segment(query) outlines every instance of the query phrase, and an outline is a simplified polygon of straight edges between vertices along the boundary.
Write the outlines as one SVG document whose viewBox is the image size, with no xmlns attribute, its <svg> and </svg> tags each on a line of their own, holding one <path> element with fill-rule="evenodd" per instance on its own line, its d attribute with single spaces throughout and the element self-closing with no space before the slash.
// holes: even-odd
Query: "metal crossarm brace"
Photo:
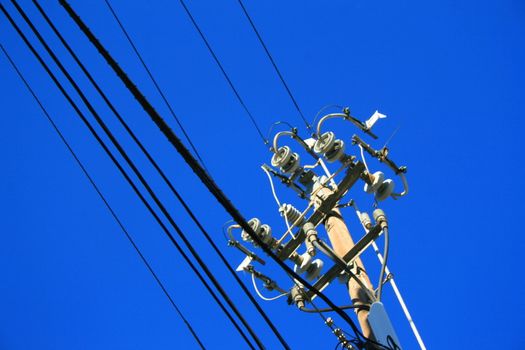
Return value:
<svg viewBox="0 0 525 350">
<path fill-rule="evenodd" d="M 346 253 L 342 259 L 349 266 L 357 257 L 361 255 L 364 250 L 369 247 L 374 240 L 380 235 L 381 231 L 380 225 L 376 225 L 360 240 Z M 329 285 L 333 279 L 337 278 L 344 269 L 345 268 L 337 264 L 336 264 L 322 276 L 319 279 L 314 285 L 316 289 L 321 291 Z M 313 300 L 315 298 L 315 294 L 310 290 L 306 292 L 306 294 L 309 300 Z"/>
<path fill-rule="evenodd" d="M 307 220 L 307 222 L 312 223 L 314 227 L 318 225 L 325 216 L 327 214 L 332 210 L 337 203 L 357 181 L 362 173 L 366 169 L 363 163 L 358 161 L 356 164 L 351 163 L 342 181 L 338 186 L 337 190 L 325 199 L 322 203 Z M 281 250 L 277 254 L 278 257 L 283 260 L 287 259 L 304 241 L 306 237 L 304 230 L 300 229 L 295 238 L 287 242 Z"/>
</svg>

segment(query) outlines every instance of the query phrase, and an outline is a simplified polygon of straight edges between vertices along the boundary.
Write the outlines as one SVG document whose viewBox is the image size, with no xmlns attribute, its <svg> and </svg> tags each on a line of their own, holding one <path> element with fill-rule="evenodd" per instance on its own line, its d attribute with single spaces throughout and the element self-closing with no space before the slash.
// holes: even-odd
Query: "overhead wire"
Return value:
<svg viewBox="0 0 525 350">
<path fill-rule="evenodd" d="M 365 341 L 385 349 L 389 348 L 370 339 L 364 336 L 355 323 L 348 315 L 337 307 L 325 294 L 318 290 L 295 272 L 275 255 L 275 254 L 257 235 L 237 209 L 230 201 L 209 175 L 204 170 L 147 99 L 100 42 L 69 4 L 66 0 L 59 0 L 59 2 L 79 28 L 92 43 L 121 80 L 126 87 L 139 103 L 164 135 L 195 173 L 210 192 L 231 216 L 266 253 L 282 268 L 324 301 L 335 310 L 338 315 L 349 324 L 356 336 Z"/>
<path fill-rule="evenodd" d="M 91 75 L 49 18 L 43 9 L 36 0 L 33 0 L 33 2 L 64 46 L 74 59 L 81 69 L 85 74 L 111 110 L 153 166 L 192 219 L 211 246 L 218 255 L 225 266 L 262 317 L 285 348 L 290 348 L 277 328 L 262 309 L 230 265 L 227 260 L 198 219 L 160 167 L 126 123 Z"/>
<path fill-rule="evenodd" d="M 158 223 L 179 252 L 191 268 L 236 329 L 249 346 L 254 350 L 255 348 L 244 332 L 211 288 L 208 283 L 201 274 L 154 210 L 113 155 L 78 107 L 40 56 L 33 47 L 2 4 L 0 4 L 0 9 L 39 62 L 67 100 L 114 163 L 143 203 Z M 115 139 L 111 132 L 107 128 L 96 112 L 80 90 L 76 89 L 82 99 L 99 124 L 105 131 L 108 136 L 115 146 L 126 160 L 132 169 L 136 171 L 137 177 L 143 181 L 143 185 L 147 189 L 149 193 L 180 237 L 184 240 L 188 248 L 201 267 L 205 272 L 224 299 L 254 339 L 258 343 L 260 348 L 264 348 L 261 341 L 235 306 L 229 297 L 196 253 L 187 240 L 183 232 L 174 221 L 135 167 L 127 155 Z M 69 77 L 73 87 L 79 88 L 72 80 L 70 75 L 64 70 L 64 76 Z M 36 29 L 33 25 L 33 30 L 36 36 L 42 38 Z M 17 10 L 21 10 L 16 1 L 12 0 Z M 60 68 L 61 66 L 60 61 L 55 61 Z M 56 57 L 53 53 L 48 51 L 52 57 Z"/>
<path fill-rule="evenodd" d="M 63 134 L 36 94 L 31 86 L 5 48 L 0 43 L 0 48 L 15 71 L 18 76 L 24 84 L 42 111 L 54 130 L 68 150 L 85 176 L 116 222 L 125 236 L 132 246 L 167 298 L 202 350 L 206 348 L 194 329 L 175 302 L 160 279 L 135 242 L 133 238 L 103 194 L 96 183 Z"/>
<path fill-rule="evenodd" d="M 249 22 L 258 39 L 271 63 L 284 87 L 288 94 L 298 113 L 303 121 L 306 125 L 307 129 L 311 132 L 313 131 L 312 127 L 304 115 L 289 87 L 284 78 L 273 57 L 258 30 L 256 27 L 254 22 L 248 12 L 242 1 L 243 0 L 237 0 L 245 16 Z"/>
<path fill-rule="evenodd" d="M 168 109 L 170 113 L 175 120 L 177 124 L 181 130 L 185 138 L 203 167 L 209 172 L 206 167 L 204 162 L 181 122 L 175 113 L 165 94 L 160 87 L 156 79 L 149 68 L 138 49 L 116 12 L 108 0 L 103 0 L 106 4 L 117 23 L 133 50 L 135 54 L 141 63 L 146 72 Z"/>
<path fill-rule="evenodd" d="M 191 12 L 183 0 L 179 0 L 179 1 L 188 17 L 199 34 L 205 45 L 215 61 L 236 97 L 248 116 L 260 137 L 265 145 L 269 145 L 269 142 L 264 136 L 261 130 L 254 117 L 250 111 L 227 73 L 224 68 L 218 57 L 215 53 L 206 37 L 201 29 L 197 23 Z"/>
</svg>

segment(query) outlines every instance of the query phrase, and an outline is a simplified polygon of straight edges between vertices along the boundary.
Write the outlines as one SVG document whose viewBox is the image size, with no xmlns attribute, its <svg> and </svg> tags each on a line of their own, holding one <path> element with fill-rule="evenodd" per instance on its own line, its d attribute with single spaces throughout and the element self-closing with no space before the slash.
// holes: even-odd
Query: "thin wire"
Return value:
<svg viewBox="0 0 525 350">
<path fill-rule="evenodd" d="M 288 94 L 299 114 L 302 119 L 306 125 L 307 129 L 312 133 L 312 126 L 308 122 L 301 110 L 296 100 L 293 95 L 280 71 L 269 50 L 262 38 L 253 21 L 242 1 L 243 0 L 237 0 L 245 16 L 248 20 L 259 41 L 275 70 L 278 76 L 286 90 Z"/>
<path fill-rule="evenodd" d="M 329 108 L 337 108 L 341 109 L 344 107 L 336 104 L 330 104 L 322 107 L 318 112 L 314 118 L 312 124 L 316 124 L 315 123 L 320 114 L 324 111 Z"/>
<path fill-rule="evenodd" d="M 213 180 L 200 165 L 143 94 L 95 36 L 87 26 L 71 7 L 66 0 L 59 0 L 59 2 L 79 28 L 86 36 L 96 48 L 133 96 L 146 112 L 172 145 L 183 158 L 188 165 L 192 169 L 209 191 L 223 207 L 232 217 L 250 236 L 279 266 L 296 279 L 303 285 L 327 303 L 330 307 L 334 308 L 339 316 L 348 323 L 357 337 L 363 338 L 375 344 L 379 344 L 364 336 L 355 323 L 346 313 L 338 309 L 336 305 L 323 293 L 316 288 L 295 272 L 281 260 L 277 256 L 257 235 L 236 207 L 231 202 Z"/>
<path fill-rule="evenodd" d="M 252 123 L 260 137 L 265 145 L 269 145 L 269 142 L 264 136 L 262 132 L 255 119 L 238 92 L 234 85 L 217 56 L 213 50 L 204 34 L 198 25 L 191 12 L 183 0 L 179 0 L 180 3 L 184 9 L 184 10 L 190 19 L 193 25 L 199 34 L 213 58 L 216 63 L 219 67 L 224 77 L 227 81 L 232 90 L 237 98 L 239 102 L 249 117 Z"/>
<path fill-rule="evenodd" d="M 108 0 L 104 0 L 109 9 L 132 48 L 151 80 L 162 99 L 168 108 L 168 109 L 180 128 L 185 138 L 203 167 L 208 171 L 203 160 L 197 150 L 183 126 L 165 95 L 143 58 L 130 36 Z"/>
<path fill-rule="evenodd" d="M 385 269 L 387 264 L 389 249 L 389 229 L 386 227 L 383 228 L 384 240 L 384 247 L 383 262 L 381 268 L 378 285 L 377 296 L 377 300 L 380 301 L 381 299 L 382 290 L 383 286 L 383 281 L 385 274 Z"/>
<path fill-rule="evenodd" d="M 274 297 L 269 298 L 264 296 L 259 290 L 256 283 L 255 278 L 255 274 L 253 273 L 252 272 L 251 276 L 254 289 L 259 297 L 264 300 L 267 301 L 273 301 L 278 299 L 284 296 L 288 295 L 288 293 L 283 293 L 278 295 Z"/>
<path fill-rule="evenodd" d="M 236 281 L 267 324 L 278 338 L 285 348 L 289 347 L 286 342 L 273 323 L 243 283 L 240 278 L 229 264 L 227 260 L 195 215 L 156 162 L 140 141 L 126 123 L 121 116 L 95 81 L 82 63 L 56 28 L 43 9 L 37 1 L 33 1 L 46 21 L 50 26 L 68 51 L 86 75 L 90 81 L 120 122 L 124 127 L 157 171 L 189 215 L 209 243 L 213 248 Z"/>
<path fill-rule="evenodd" d="M 274 127 L 281 124 L 287 125 L 290 129 L 291 130 L 295 129 L 294 128 L 291 124 L 285 121 L 276 121 L 278 122 L 274 122 L 269 128 L 266 139 L 269 140 Z"/>
<path fill-rule="evenodd" d="M 182 312 L 176 304 L 171 296 L 137 245 L 101 191 L 75 152 L 50 115 L 47 111 L 34 91 L 4 47 L 0 43 L 0 49 L 1 49 L 11 65 L 30 93 L 61 140 L 75 160 L 78 165 L 114 219 L 136 252 L 174 308 L 179 316 L 181 318 L 192 335 L 201 348 L 202 349 L 206 349 L 193 328 Z"/>
<path fill-rule="evenodd" d="M 363 149 L 362 145 L 359 144 L 361 159 L 362 159 L 363 163 L 368 174 L 370 174 L 370 172 L 367 165 L 366 160 L 364 153 L 364 149 Z"/>
<path fill-rule="evenodd" d="M 276 193 L 274 185 L 273 180 L 268 170 L 263 166 L 261 166 L 261 168 L 266 174 L 270 183 L 272 193 L 275 200 L 279 208 L 280 210 L 281 208 L 281 204 Z M 286 224 L 287 230 L 289 232 L 293 239 L 295 239 L 295 237 L 291 231 L 291 229 L 290 224 L 286 215 L 283 210 L 283 214 L 282 214 Z"/>
<path fill-rule="evenodd" d="M 120 164 L 109 150 L 95 130 L 54 75 L 11 17 L 2 4 L 0 4 L 0 8 L 19 35 L 49 75 L 61 92 L 71 105 L 114 163 L 146 207 L 150 212 L 182 256 L 224 312 L 243 338 L 252 349 L 255 349 L 243 331 L 224 306 L 220 301 L 207 282 L 197 269 L 159 217 L 125 171 Z M 174 228 L 179 236 L 185 243 L 189 250 L 233 311 L 256 340 L 258 338 L 246 321 L 239 312 L 228 296 L 200 258 L 186 238 L 183 232 L 178 226 L 138 171 L 125 152 L 83 94 L 72 78 L 54 54 L 49 48 L 39 33 L 16 2 L 12 0 L 12 2 L 32 30 L 73 86 L 83 101 L 120 153 L 126 160 L 148 192 L 170 223 Z"/>
</svg>

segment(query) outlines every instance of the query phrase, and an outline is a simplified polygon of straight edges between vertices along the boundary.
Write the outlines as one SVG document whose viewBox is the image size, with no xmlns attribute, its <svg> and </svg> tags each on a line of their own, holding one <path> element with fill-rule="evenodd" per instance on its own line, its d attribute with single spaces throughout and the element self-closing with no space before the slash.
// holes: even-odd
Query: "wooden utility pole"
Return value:
<svg viewBox="0 0 525 350">
<path fill-rule="evenodd" d="M 354 242 L 339 209 L 334 208 L 327 216 L 323 223 L 328 234 L 334 252 L 341 258 L 354 246 Z M 366 291 L 354 278 L 350 278 L 347 285 L 352 303 L 359 304 L 370 305 L 372 301 L 369 296 L 374 290 L 360 258 L 358 256 L 354 262 L 353 272 L 368 289 Z M 362 332 L 367 338 L 372 337 L 371 329 L 367 320 L 368 314 L 368 310 L 359 308 L 355 309 Z M 313 199 L 316 206 L 319 204 L 319 199 L 324 199 L 333 192 L 328 188 L 322 188 L 317 193 L 316 198 Z"/>
</svg>

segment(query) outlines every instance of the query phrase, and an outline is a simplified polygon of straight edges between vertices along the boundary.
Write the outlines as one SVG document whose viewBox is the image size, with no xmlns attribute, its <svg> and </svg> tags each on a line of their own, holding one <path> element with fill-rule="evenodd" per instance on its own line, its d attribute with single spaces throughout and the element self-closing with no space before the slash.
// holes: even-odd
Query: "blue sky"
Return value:
<svg viewBox="0 0 525 350">
<path fill-rule="evenodd" d="M 371 143 L 379 149 L 396 128 L 400 129 L 389 143 L 393 160 L 408 166 L 409 196 L 400 200 L 381 203 L 390 220 L 391 240 L 390 267 L 429 349 L 524 349 L 524 288 L 520 266 L 525 241 L 520 226 L 523 187 L 520 183 L 524 68 L 525 5 L 520 1 L 409 2 L 370 1 L 288 2 L 246 0 L 245 4 L 306 116 L 311 120 L 320 108 L 328 104 L 349 105 L 355 116 L 365 120 L 377 109 L 389 116 L 375 127 L 381 139 Z M 191 349 L 197 347 L 186 329 L 4 57 L 0 59 L 2 117 L 0 121 L 0 195 L 2 242 L 0 246 L 0 349 Z M 278 231 L 283 229 L 267 180 L 259 165 L 270 161 L 270 155 L 177 1 L 144 2 L 116 1 L 112 2 L 219 185 L 246 217 L 258 216 Z M 69 106 L 4 18 L 0 19 L 0 41 L 8 49 L 172 295 L 209 348 L 244 348 L 242 341 Z M 282 119 L 298 127 L 303 136 L 305 128 L 235 0 L 223 1 L 188 1 L 188 5 L 263 131 L 274 122 Z M 162 166 L 234 267 L 243 257 L 227 246 L 220 227 L 230 218 L 175 152 L 56 1 L 42 1 L 43 7 Z M 176 219 L 270 349 L 280 346 L 174 199 L 50 31 L 29 0 L 20 3 L 57 52 L 137 163 Z M 70 3 L 179 135 L 179 131 L 102 0 Z M 294 349 L 335 348 L 335 339 L 317 316 L 301 313 L 282 300 L 261 303 Z M 385 288 L 385 304 L 406 350 L 417 346 L 389 286 Z M 356 129 L 340 120 L 329 123 L 338 136 L 349 139 Z M 335 283 L 327 292 L 339 305 L 349 303 L 344 287 Z M 362 209 L 370 210 L 372 202 L 357 186 L 348 196 L 357 200 Z M 301 207 L 305 205 L 288 189 L 277 186 L 280 198 Z M 374 282 L 380 266 L 368 251 L 363 258 Z M 356 238 L 363 234 L 353 213 L 342 212 Z M 288 287 L 287 281 L 277 268 L 269 266 L 264 271 Z M 369 159 L 369 165 L 379 170 L 381 166 Z M 248 275 L 241 275 L 248 286 L 251 282 Z M 3 2 L 13 15 L 13 5 Z"/>
</svg>

